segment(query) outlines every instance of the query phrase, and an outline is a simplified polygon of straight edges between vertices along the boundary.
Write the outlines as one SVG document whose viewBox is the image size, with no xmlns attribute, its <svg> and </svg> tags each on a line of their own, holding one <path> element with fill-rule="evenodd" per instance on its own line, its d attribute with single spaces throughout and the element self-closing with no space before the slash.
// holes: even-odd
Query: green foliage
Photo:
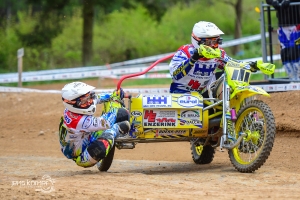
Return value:
<svg viewBox="0 0 300 200">
<path fill-rule="evenodd" d="M 136 5 L 134 9 L 119 9 L 122 2 L 118 0 L 119 4 L 115 5 L 118 9 L 107 15 L 104 15 L 108 12 L 98 7 L 95 8 L 97 15 L 94 22 L 93 54 L 92 65 L 102 65 L 108 63 L 113 63 L 148 56 L 171 52 L 175 52 L 181 45 L 190 43 L 191 31 L 194 23 L 203 20 L 214 22 L 225 34 L 223 37 L 225 41 L 232 39 L 234 31 L 234 25 L 235 15 L 233 7 L 220 1 L 199 1 L 180 3 L 168 8 L 158 23 L 149 13 L 149 10 L 140 5 Z M 18 49 L 24 47 L 25 51 L 24 60 L 24 71 L 58 68 L 65 68 L 81 66 L 82 48 L 82 33 L 83 21 L 79 4 L 76 0 L 77 4 L 71 8 L 67 7 L 70 14 L 60 18 L 60 24 L 64 25 L 60 34 L 51 39 L 34 32 L 35 29 L 40 22 L 40 17 L 38 13 L 33 15 L 26 12 L 18 12 L 18 22 L 12 19 L 10 25 L 3 30 L 0 30 L 0 68 L 1 72 L 13 72 L 17 71 L 17 63 L 16 54 Z M 259 2 L 255 3 L 251 0 L 243 0 L 243 10 L 242 28 L 244 36 L 254 34 L 260 33 L 259 13 L 255 12 L 255 6 L 259 6 Z M 237 59 L 256 57 L 261 56 L 261 47 L 260 41 L 243 45 L 243 54 L 236 56 Z M 39 46 L 33 46 L 29 41 L 30 37 L 35 38 L 40 37 L 39 41 L 49 42 L 52 44 L 45 47 Z M 30 35 L 26 43 L 21 43 L 21 35 Z M 52 21 L 53 24 L 57 22 Z"/>
<path fill-rule="evenodd" d="M 62 33 L 52 41 L 52 47 L 51 49 L 52 53 L 51 58 L 52 56 L 52 61 L 51 68 L 65 68 L 75 67 L 80 66 L 81 62 L 82 48 L 82 33 L 83 21 L 81 17 L 81 12 L 79 8 L 75 10 L 74 11 L 73 15 L 70 19 L 66 19 L 66 22 L 67 21 Z"/>
<path fill-rule="evenodd" d="M 156 29 L 157 23 L 149 17 L 145 8 L 140 6 L 133 10 L 127 10 L 115 11 L 109 15 L 105 22 L 100 21 L 95 23 L 94 30 L 94 61 L 104 63 L 110 63 L 118 61 L 122 61 L 159 53 L 154 49 L 158 46 L 155 45 L 157 37 L 156 33 Z"/>
</svg>

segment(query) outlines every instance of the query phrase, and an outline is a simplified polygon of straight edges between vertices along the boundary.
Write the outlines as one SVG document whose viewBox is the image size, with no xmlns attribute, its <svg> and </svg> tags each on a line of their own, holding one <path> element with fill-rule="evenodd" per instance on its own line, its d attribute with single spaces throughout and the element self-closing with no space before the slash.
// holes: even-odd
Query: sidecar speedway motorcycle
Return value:
<svg viewBox="0 0 300 200">
<path fill-rule="evenodd" d="M 224 66 L 224 75 L 211 85 L 210 91 L 211 97 L 207 98 L 203 98 L 198 92 L 193 92 L 185 94 L 158 94 L 139 94 L 135 96 L 130 95 L 123 100 L 128 101 L 127 109 L 130 111 L 130 120 L 131 128 L 129 133 L 125 136 L 117 138 L 114 145 L 106 158 L 97 163 L 97 168 L 101 171 L 106 171 L 110 168 L 114 156 L 115 148 L 122 149 L 133 149 L 139 143 L 171 142 L 186 141 L 190 142 L 192 158 L 196 164 L 207 164 L 212 163 L 217 146 L 222 150 L 227 149 L 231 163 L 240 172 L 248 173 L 253 172 L 262 166 L 269 156 L 273 146 L 276 131 L 275 124 L 275 119 L 269 106 L 261 100 L 257 100 L 253 95 L 259 95 L 270 96 L 267 92 L 260 88 L 249 84 L 251 73 L 248 63 L 241 63 L 230 61 Z M 160 62 L 170 59 L 173 55 L 159 59 L 148 68 L 142 72 L 134 74 L 126 75 L 120 78 L 117 87 L 119 89 L 123 80 L 131 77 L 138 76 L 147 72 Z M 256 69 L 268 75 L 274 73 L 275 65 L 257 60 Z M 104 106 L 104 113 L 111 103 L 117 102 L 106 102 Z"/>
</svg>

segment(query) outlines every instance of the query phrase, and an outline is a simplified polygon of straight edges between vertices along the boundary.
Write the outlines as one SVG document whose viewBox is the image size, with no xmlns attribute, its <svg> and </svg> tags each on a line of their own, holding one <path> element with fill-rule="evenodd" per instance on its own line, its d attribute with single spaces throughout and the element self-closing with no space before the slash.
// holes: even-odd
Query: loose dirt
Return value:
<svg viewBox="0 0 300 200">
<path fill-rule="evenodd" d="M 277 132 L 274 146 L 269 158 L 263 166 L 253 173 L 247 174 L 236 171 L 230 162 L 227 152 L 217 151 L 213 162 L 207 165 L 198 165 L 194 164 L 191 157 L 189 142 L 141 144 L 137 144 L 136 148 L 131 150 L 116 150 L 114 162 L 108 172 L 99 172 L 96 167 L 88 168 L 78 167 L 73 161 L 66 159 L 60 151 L 58 139 L 58 125 L 63 109 L 60 94 L 30 93 L 0 93 L 0 145 L 1 149 L 0 156 L 0 199 L 116 199 L 193 199 L 197 198 L 218 199 L 300 199 L 300 158 L 299 160 L 300 142 L 300 91 L 279 93 L 272 93 L 270 98 L 261 98 L 272 108 L 276 121 Z M 62 89 L 62 84 L 31 87 L 42 89 Z M 38 191 L 38 185 L 48 182 L 48 193 L 44 190 Z M 92 84 L 98 87 L 98 82 L 88 82 Z"/>
</svg>

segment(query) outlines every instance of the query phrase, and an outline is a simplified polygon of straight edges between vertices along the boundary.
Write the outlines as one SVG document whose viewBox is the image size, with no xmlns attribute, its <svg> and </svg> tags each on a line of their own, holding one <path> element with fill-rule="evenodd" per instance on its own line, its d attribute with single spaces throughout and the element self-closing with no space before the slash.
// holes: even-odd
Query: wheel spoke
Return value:
<svg viewBox="0 0 300 200">
<path fill-rule="evenodd" d="M 259 110 L 254 108 L 250 109 L 248 109 L 244 114 L 244 116 L 240 124 L 239 129 L 236 130 L 236 134 L 237 133 L 243 132 L 248 134 L 248 136 L 244 139 L 243 144 L 239 146 L 238 151 L 238 156 L 240 161 L 242 162 L 249 163 L 256 159 L 257 155 L 258 156 L 262 146 L 265 137 L 264 134 L 265 133 L 264 128 L 265 130 L 264 121 L 265 121 L 263 113 Z"/>
</svg>

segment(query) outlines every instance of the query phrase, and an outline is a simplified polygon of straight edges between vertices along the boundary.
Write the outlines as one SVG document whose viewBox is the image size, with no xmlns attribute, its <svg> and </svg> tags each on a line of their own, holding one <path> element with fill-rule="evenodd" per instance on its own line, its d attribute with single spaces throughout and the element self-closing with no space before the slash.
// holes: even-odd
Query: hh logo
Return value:
<svg viewBox="0 0 300 200">
<path fill-rule="evenodd" d="M 167 97 L 154 97 L 150 98 L 152 97 L 147 97 L 147 104 L 163 104 L 161 103 L 166 104 L 167 104 Z"/>
</svg>

